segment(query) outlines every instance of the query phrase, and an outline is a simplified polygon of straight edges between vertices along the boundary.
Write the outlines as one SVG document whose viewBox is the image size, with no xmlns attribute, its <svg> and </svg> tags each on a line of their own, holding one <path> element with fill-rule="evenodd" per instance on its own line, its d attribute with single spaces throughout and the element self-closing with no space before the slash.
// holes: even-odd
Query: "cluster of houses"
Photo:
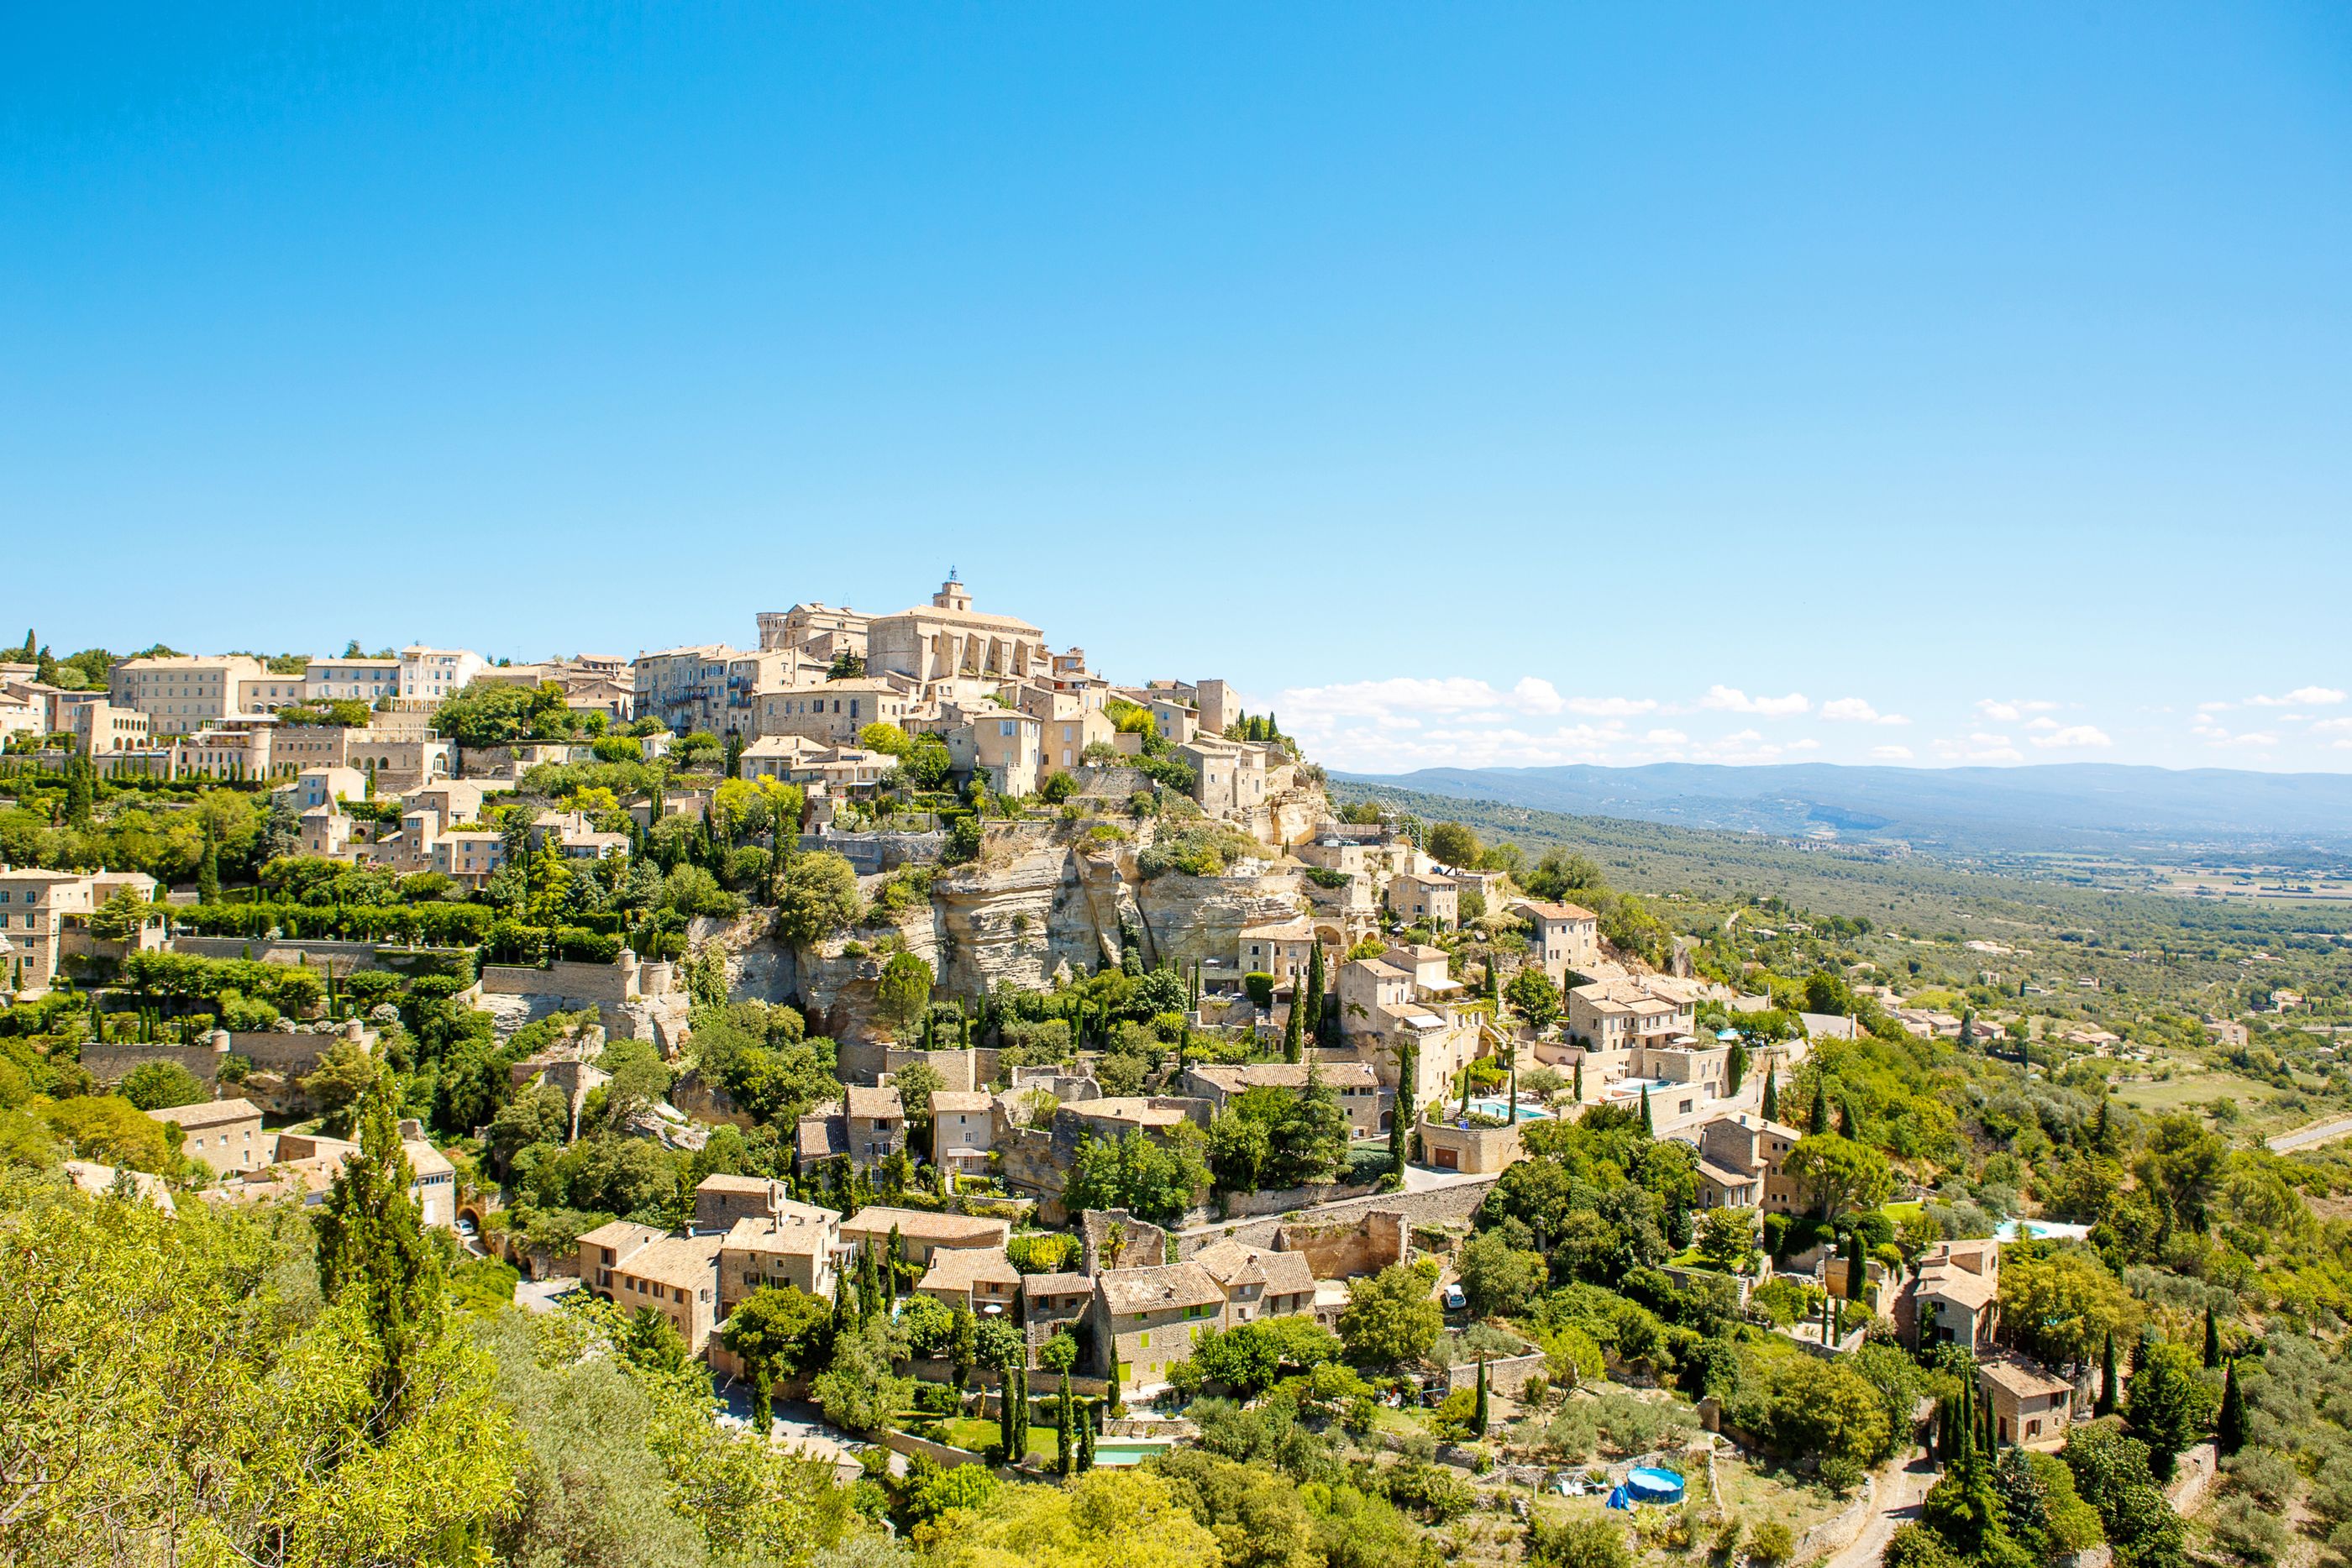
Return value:
<svg viewBox="0 0 2352 1568">
<path fill-rule="evenodd" d="M 238 1096 L 153 1110 L 147 1116 L 178 1130 L 180 1154 L 205 1166 L 215 1180 L 195 1191 L 201 1202 L 220 1205 L 243 1205 L 289 1199 L 308 1207 L 320 1204 L 344 1164 L 360 1152 L 357 1143 L 314 1134 L 265 1131 L 263 1109 Z M 425 1136 L 421 1124 L 412 1119 L 399 1123 L 399 1136 L 412 1174 L 408 1192 L 425 1226 L 455 1230 L 459 1218 L 456 1167 Z M 64 1168 L 76 1186 L 96 1194 L 127 1185 L 167 1213 L 176 1207 L 169 1188 L 158 1178 L 86 1161 L 68 1161 Z"/>
<path fill-rule="evenodd" d="M 1334 1316 L 1346 1299 L 1346 1275 L 1371 1271 L 1403 1256 L 1405 1224 L 1402 1213 L 1375 1213 L 1349 1228 L 1353 1247 L 1339 1249 L 1278 1228 L 1270 1249 L 1220 1237 L 1179 1258 L 1168 1232 L 1118 1210 L 1078 1216 L 1085 1241 L 1077 1269 L 1023 1272 L 1008 1254 L 1013 1227 L 1004 1218 L 877 1204 L 849 1215 L 793 1200 L 784 1184 L 761 1177 L 713 1174 L 697 1187 L 694 1223 L 677 1233 L 627 1222 L 609 1223 L 580 1237 L 576 1267 L 583 1287 L 625 1309 L 649 1308 L 668 1320 L 693 1353 L 730 1375 L 740 1374 L 719 1335 L 740 1301 L 762 1288 L 790 1286 L 829 1300 L 862 1249 L 894 1258 L 916 1275 L 914 1292 L 1021 1328 L 1032 1356 L 1055 1333 L 1068 1330 L 1081 1345 L 1080 1372 L 1143 1393 L 1160 1386 L 1202 1331 L 1284 1315 Z"/>
</svg>

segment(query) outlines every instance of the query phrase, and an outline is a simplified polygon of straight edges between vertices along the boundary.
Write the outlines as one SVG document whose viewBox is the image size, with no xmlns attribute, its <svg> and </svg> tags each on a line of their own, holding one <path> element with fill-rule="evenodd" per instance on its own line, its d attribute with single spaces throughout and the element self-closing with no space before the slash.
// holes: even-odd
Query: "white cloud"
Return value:
<svg viewBox="0 0 2352 1568">
<path fill-rule="evenodd" d="M 2314 733 L 2326 732 L 2352 731 L 2352 716 L 2346 716 L 2320 720 L 2310 726 Z"/>
<path fill-rule="evenodd" d="M 2097 727 L 2084 725 L 2065 727 L 2051 734 L 2032 737 L 2032 744 L 2042 748 L 2105 748 L 2113 746 L 2112 738 Z"/>
<path fill-rule="evenodd" d="M 2057 702 L 2042 699 L 2019 699 L 2013 700 L 1980 699 L 1976 705 L 1979 716 L 1989 722 L 2016 723 L 2027 714 L 2053 711 L 2060 706 Z"/>
<path fill-rule="evenodd" d="M 2264 748 L 2275 747 L 2280 739 L 2276 734 L 2265 732 L 2249 732 L 2221 738 L 2214 738 L 2209 743 L 2218 747 L 2254 748 Z"/>
<path fill-rule="evenodd" d="M 1900 714 L 1881 714 L 1867 700 L 1858 697 L 1846 697 L 1824 703 L 1819 714 L 1824 720 L 1856 722 L 1892 726 L 1907 725 L 1910 721 Z"/>
<path fill-rule="evenodd" d="M 1821 744 L 1818 738 L 1807 737 L 1790 743 L 1788 748 L 1792 751 L 1807 751 L 1818 749 Z"/>
<path fill-rule="evenodd" d="M 1584 716 L 1624 717 L 1655 711 L 1661 706 L 1655 699 L 1641 698 L 1578 696 L 1566 699 L 1564 706 L 1567 711 Z"/>
<path fill-rule="evenodd" d="M 2231 710 L 2236 705 L 2224 701 L 2209 701 L 2198 704 L 2197 711 L 2201 714 L 2220 713 Z"/>
<path fill-rule="evenodd" d="M 2246 699 L 2248 706 L 2278 707 L 2302 706 L 2333 706 L 2347 702 L 2348 694 L 2344 690 L 2314 685 L 2306 685 L 2280 695 L 2254 695 Z"/>
<path fill-rule="evenodd" d="M 1786 716 L 1809 711 L 1811 704 L 1800 693 L 1791 693 L 1782 697 L 1751 696 L 1740 689 L 1718 684 L 1711 686 L 1699 705 L 1705 708 L 1769 716 Z"/>
<path fill-rule="evenodd" d="M 1910 747 L 1899 745 L 1883 745 L 1873 747 L 1872 756 L 1880 761 L 1892 762 L 1907 762 L 1914 759 L 1914 753 Z"/>
<path fill-rule="evenodd" d="M 1669 746 L 1680 746 L 1687 743 L 1689 737 L 1685 732 L 1670 728 L 1654 728 L 1646 732 L 1644 739 L 1653 744 Z"/>
<path fill-rule="evenodd" d="M 2058 721 L 2047 715 L 2040 715 L 2027 722 L 2026 727 L 2029 730 L 2039 731 L 2051 731 L 2060 728 Z"/>
<path fill-rule="evenodd" d="M 1562 711 L 1564 701 L 1551 682 L 1538 677 L 1525 676 L 1513 686 L 1512 695 L 1518 706 L 1526 712 L 1549 715 Z"/>
</svg>

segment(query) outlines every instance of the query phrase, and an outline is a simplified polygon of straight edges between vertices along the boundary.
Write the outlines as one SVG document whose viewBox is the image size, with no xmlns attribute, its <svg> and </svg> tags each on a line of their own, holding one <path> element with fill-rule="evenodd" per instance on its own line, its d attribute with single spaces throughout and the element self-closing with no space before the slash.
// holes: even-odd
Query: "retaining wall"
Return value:
<svg viewBox="0 0 2352 1568">
<path fill-rule="evenodd" d="M 1489 1391 L 1517 1400 L 1529 1377 L 1546 1373 L 1549 1358 L 1543 1352 L 1534 1352 L 1525 1355 L 1489 1360 L 1486 1364 Z M 1446 1386 L 1448 1394 L 1463 1388 L 1475 1388 L 1478 1363 L 1472 1361 L 1449 1366 L 1446 1370 Z"/>
<path fill-rule="evenodd" d="M 1248 1245 L 1271 1247 L 1286 1224 L 1327 1224 L 1360 1218 L 1379 1210 L 1401 1211 L 1411 1227 L 1466 1219 L 1476 1208 L 1496 1178 L 1491 1176 L 1430 1191 L 1384 1193 L 1325 1205 L 1288 1221 L 1272 1217 L 1229 1224 L 1200 1226 L 1179 1235 L 1180 1256 L 1189 1258 L 1221 1237 L 1230 1236 Z"/>
</svg>

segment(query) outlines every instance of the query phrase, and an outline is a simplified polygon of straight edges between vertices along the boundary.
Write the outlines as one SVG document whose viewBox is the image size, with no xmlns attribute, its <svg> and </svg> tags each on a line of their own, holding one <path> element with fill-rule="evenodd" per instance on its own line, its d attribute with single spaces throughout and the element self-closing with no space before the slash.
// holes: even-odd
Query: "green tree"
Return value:
<svg viewBox="0 0 2352 1568">
<path fill-rule="evenodd" d="M 779 935 L 795 945 L 814 945 L 849 928 L 856 922 L 862 907 L 854 869 L 844 857 L 827 850 L 796 856 L 780 879 L 777 920 Z"/>
<path fill-rule="evenodd" d="M 903 1040 L 916 1020 L 929 1013 L 934 977 L 929 963 L 911 952 L 899 951 L 888 959 L 877 984 L 877 1006 L 881 1017 Z"/>
<path fill-rule="evenodd" d="M 1885 1155 L 1874 1149 L 1835 1134 L 1818 1133 L 1800 1140 L 1787 1157 L 1784 1167 L 1788 1175 L 1805 1185 L 1819 1216 L 1832 1220 L 1847 1212 L 1879 1207 L 1893 1190 L 1893 1176 Z"/>
<path fill-rule="evenodd" d="M 2166 1342 L 2150 1346 L 2128 1382 L 2125 1414 L 2127 1429 L 2148 1447 L 2151 1470 L 2159 1481 L 2169 1478 L 2178 1455 L 2195 1443 L 2206 1428 L 2212 1416 L 2213 1396 L 2197 1375 L 2195 1358 L 2182 1346 Z"/>
<path fill-rule="evenodd" d="M 358 1149 L 344 1161 L 326 1197 L 318 1219 L 317 1260 L 321 1291 L 330 1301 L 354 1308 L 364 1330 L 365 1376 L 375 1398 L 365 1425 L 371 1438 L 380 1441 L 405 1423 L 429 1392 L 415 1378 L 440 1328 L 445 1285 L 442 1255 L 426 1239 L 411 1186 L 414 1177 L 397 1133 L 397 1089 L 389 1072 L 382 1072 L 362 1096 L 358 1115 Z"/>
<path fill-rule="evenodd" d="M 1530 964 L 1522 966 L 1513 976 L 1503 994 L 1510 1004 L 1538 1031 L 1547 1028 L 1560 1015 L 1560 993 L 1540 967 Z"/>
<path fill-rule="evenodd" d="M 1433 858 L 1447 866 L 1464 869 L 1476 869 L 1483 855 L 1483 850 L 1474 831 L 1460 821 L 1447 821 L 1434 824 L 1429 831 L 1426 851 Z"/>
<path fill-rule="evenodd" d="M 133 1066 L 125 1075 L 119 1089 L 123 1098 L 143 1112 L 194 1104 L 210 1099 L 202 1082 L 189 1070 L 177 1061 L 152 1061 Z"/>
<path fill-rule="evenodd" d="M 2215 1427 L 2217 1451 L 2223 1457 L 2234 1456 L 2244 1448 L 2248 1437 L 2247 1414 L 2239 1380 L 2236 1362 L 2232 1358 L 2227 1364 L 2224 1387 Z"/>
<path fill-rule="evenodd" d="M 737 1304 L 721 1332 L 721 1341 L 744 1364 L 753 1392 L 755 1429 L 763 1430 L 772 1385 L 814 1370 L 822 1361 L 830 1338 L 832 1313 L 827 1302 L 793 1286 L 761 1286 Z"/>
<path fill-rule="evenodd" d="M 1349 1303 L 1339 1315 L 1339 1330 L 1349 1359 L 1367 1367 L 1391 1367 L 1428 1354 L 1443 1329 L 1443 1312 L 1431 1295 L 1434 1279 L 1423 1267 L 1391 1264 L 1377 1274 L 1349 1281 Z"/>
<path fill-rule="evenodd" d="M 1606 1513 L 1570 1518 L 1553 1525 L 1539 1519 L 1530 1524 L 1527 1560 L 1544 1568 L 1633 1568 L 1635 1560 L 1624 1526 Z"/>
<path fill-rule="evenodd" d="M 1458 1268 L 1465 1299 L 1472 1312 L 1481 1317 L 1519 1315 L 1549 1284 L 1546 1261 L 1541 1252 L 1514 1248 L 1501 1229 L 1490 1229 L 1477 1233 L 1463 1245 L 1458 1257 Z"/>
<path fill-rule="evenodd" d="M 2112 1344 L 2116 1333 L 2135 1328 L 2140 1315 L 2137 1302 L 2094 1253 L 2069 1249 L 2037 1257 L 2024 1252 L 2004 1261 L 2000 1281 L 2000 1313 L 2004 1333 L 2048 1364 L 2079 1366 L 2087 1363 L 2096 1346 Z"/>
</svg>

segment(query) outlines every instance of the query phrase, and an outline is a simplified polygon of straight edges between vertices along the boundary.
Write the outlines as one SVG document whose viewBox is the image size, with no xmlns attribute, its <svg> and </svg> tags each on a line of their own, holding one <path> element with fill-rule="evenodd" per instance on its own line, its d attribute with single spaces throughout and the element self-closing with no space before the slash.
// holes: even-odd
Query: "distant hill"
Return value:
<svg viewBox="0 0 2352 1568">
<path fill-rule="evenodd" d="M 1809 764 L 1742 767 L 1671 763 L 1632 768 L 1433 768 L 1391 776 L 1334 775 L 1355 782 L 1582 815 L 1851 841 L 1899 841 L 1916 849 L 1966 853 L 2087 852 L 2138 854 L 2199 848 L 2249 850 L 2271 843 L 2352 854 L 2352 774 L 2286 774 L 2084 763 L 2011 768 L 1925 768 Z"/>
</svg>

